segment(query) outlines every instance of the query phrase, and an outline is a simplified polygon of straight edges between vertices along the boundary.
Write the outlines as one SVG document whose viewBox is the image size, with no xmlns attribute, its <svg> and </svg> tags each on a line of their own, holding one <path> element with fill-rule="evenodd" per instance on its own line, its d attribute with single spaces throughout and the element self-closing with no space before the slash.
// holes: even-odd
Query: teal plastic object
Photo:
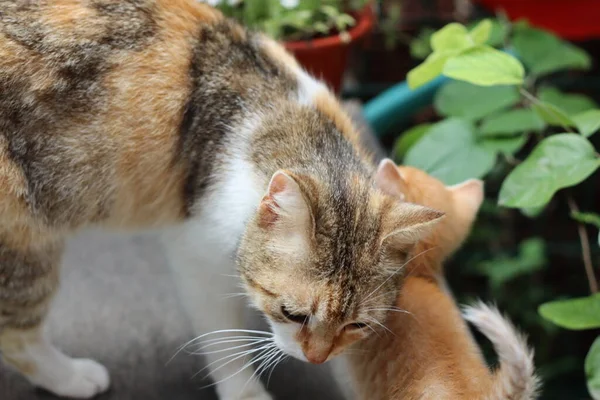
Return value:
<svg viewBox="0 0 600 400">
<path fill-rule="evenodd" d="M 430 105 L 433 101 L 434 95 L 441 86 L 450 79 L 444 76 L 440 76 L 428 83 L 414 90 L 410 89 L 406 81 L 397 84 L 386 90 L 373 99 L 363 105 L 363 115 L 378 137 L 383 137 L 394 128 L 407 125 L 413 115 L 426 106 Z"/>
</svg>

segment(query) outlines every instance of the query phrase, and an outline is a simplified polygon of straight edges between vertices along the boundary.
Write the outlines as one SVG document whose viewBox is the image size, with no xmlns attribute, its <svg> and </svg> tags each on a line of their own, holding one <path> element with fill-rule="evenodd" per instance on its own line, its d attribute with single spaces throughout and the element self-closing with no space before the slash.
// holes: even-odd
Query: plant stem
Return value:
<svg viewBox="0 0 600 400">
<path fill-rule="evenodd" d="M 506 162 L 510 165 L 512 166 L 516 166 L 520 164 L 522 161 L 515 158 L 510 154 L 505 154 L 507 153 L 503 154 Z"/>
<path fill-rule="evenodd" d="M 583 223 L 577 221 L 578 227 L 578 231 L 582 249 L 582 256 L 587 277 L 590 289 L 590 292 L 594 294 L 598 292 L 598 283 L 596 279 L 592 263 L 591 256 L 591 252 L 590 247 L 589 240 L 586 229 Z M 567 194 L 567 200 L 569 208 L 571 212 L 579 212 L 579 209 L 573 198 L 570 194 Z"/>
<path fill-rule="evenodd" d="M 541 101 L 526 89 L 522 87 L 520 89 L 520 93 L 528 100 L 533 104 L 539 105 L 543 106 Z M 563 128 L 566 131 L 570 133 L 575 133 L 571 128 L 571 127 L 564 125 L 561 124 Z"/>
</svg>

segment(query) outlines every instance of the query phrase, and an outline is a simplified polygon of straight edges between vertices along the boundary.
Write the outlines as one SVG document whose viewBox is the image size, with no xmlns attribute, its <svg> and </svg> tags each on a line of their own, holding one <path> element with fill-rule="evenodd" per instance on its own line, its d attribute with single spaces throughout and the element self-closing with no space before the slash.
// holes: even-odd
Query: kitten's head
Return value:
<svg viewBox="0 0 600 400">
<path fill-rule="evenodd" d="M 445 217 L 436 227 L 419 245 L 419 249 L 430 249 L 428 256 L 440 261 L 446 258 L 456 251 L 469 234 L 473 223 L 484 198 L 483 182 L 476 179 L 470 179 L 462 183 L 452 186 L 446 186 L 439 180 L 416 168 L 407 166 L 396 166 L 391 160 L 385 160 L 380 163 L 378 176 L 379 180 L 378 184 L 390 191 L 395 191 L 396 195 L 405 201 L 418 204 L 445 212 Z"/>
<path fill-rule="evenodd" d="M 348 174 L 346 181 L 334 180 L 290 171 L 280 170 L 273 175 L 256 213 L 248 224 L 238 251 L 238 263 L 241 275 L 254 305 L 265 314 L 273 330 L 275 343 L 287 354 L 315 363 L 321 363 L 342 352 L 347 346 L 367 336 L 385 320 L 386 310 L 393 305 L 402 274 L 402 266 L 412 255 L 415 243 L 430 231 L 444 214 L 436 210 L 402 202 L 391 193 L 376 187 L 372 177 Z"/>
</svg>

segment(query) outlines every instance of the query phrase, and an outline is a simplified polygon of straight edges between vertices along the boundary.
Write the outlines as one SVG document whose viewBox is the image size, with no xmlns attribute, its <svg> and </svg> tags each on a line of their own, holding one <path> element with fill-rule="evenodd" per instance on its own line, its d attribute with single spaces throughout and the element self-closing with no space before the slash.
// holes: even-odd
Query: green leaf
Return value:
<svg viewBox="0 0 600 400">
<path fill-rule="evenodd" d="M 434 52 L 443 52 L 448 51 L 459 52 L 473 46 L 474 44 L 465 27 L 458 23 L 451 23 L 431 35 L 431 46 Z"/>
<path fill-rule="evenodd" d="M 532 273 L 541 269 L 546 264 L 545 247 L 545 242 L 540 238 L 530 238 L 519 244 L 519 254 L 515 257 L 503 257 L 487 261 L 480 265 L 480 271 L 490 278 L 490 282 L 493 288 L 498 288 L 504 283 L 520 276 Z"/>
<path fill-rule="evenodd" d="M 504 112 L 500 114 L 490 116 L 483 121 L 481 128 L 482 135 L 512 135 L 527 132 L 535 132 L 543 130 L 545 126 L 544 122 L 534 110 L 524 109 L 516 109 Z"/>
<path fill-rule="evenodd" d="M 515 168 L 503 182 L 499 196 L 499 204 L 509 207 L 521 208 L 542 206 L 548 203 L 557 190 L 578 184 L 594 172 L 600 165 L 600 160 L 596 155 L 593 146 L 581 135 L 564 133 L 551 136 L 543 140 L 532 152 L 526 160 Z"/>
<path fill-rule="evenodd" d="M 509 30 L 507 24 L 503 24 L 496 20 L 492 20 L 492 25 L 490 35 L 488 39 L 487 44 L 493 47 L 497 47 L 503 45 Z"/>
<path fill-rule="evenodd" d="M 524 208 L 520 209 L 520 212 L 525 216 L 532 219 L 537 217 L 544 211 L 545 207 L 533 207 L 531 208 Z"/>
<path fill-rule="evenodd" d="M 407 73 L 407 81 L 410 88 L 414 89 L 427 83 L 434 79 L 441 74 L 445 64 L 449 58 L 454 54 L 452 53 L 448 53 L 434 52 L 421 64 Z"/>
<path fill-rule="evenodd" d="M 424 28 L 415 39 L 411 41 L 410 46 L 410 50 L 412 58 L 420 59 L 424 59 L 433 52 L 430 45 L 431 37 L 436 30 L 429 28 Z"/>
<path fill-rule="evenodd" d="M 589 97 L 579 94 L 565 93 L 553 87 L 544 87 L 538 91 L 538 98 L 543 102 L 551 104 L 559 108 L 569 115 L 572 115 L 593 109 L 598 108 L 598 105 Z"/>
<path fill-rule="evenodd" d="M 594 400 L 600 400 L 600 336 L 596 338 L 596 339 L 592 345 L 586 357 L 585 362 L 585 371 L 587 382 L 587 387 L 590 394 Z"/>
<path fill-rule="evenodd" d="M 486 44 L 490 36 L 492 28 L 492 22 L 488 19 L 484 19 L 477 24 L 469 33 L 469 37 L 470 36 L 475 45 L 479 45 Z"/>
<path fill-rule="evenodd" d="M 513 44 L 519 57 L 531 72 L 536 75 L 543 75 L 566 69 L 589 69 L 591 66 L 591 59 L 587 53 L 573 45 L 560 39 L 547 31 L 528 27 L 515 27 L 515 33 L 512 39 Z"/>
<path fill-rule="evenodd" d="M 521 135 L 523 136 L 511 137 L 484 137 L 479 140 L 480 146 L 491 151 L 498 152 L 511 155 L 515 153 L 520 150 L 527 141 L 527 135 Z"/>
<path fill-rule="evenodd" d="M 508 86 L 482 87 L 464 82 L 456 81 L 451 81 L 443 86 L 437 93 L 434 101 L 434 105 L 438 113 L 445 116 L 459 117 L 470 120 L 477 120 L 487 115 L 512 106 L 519 102 L 520 96 L 516 88 Z"/>
<path fill-rule="evenodd" d="M 448 119 L 434 125 L 408 152 L 405 158 L 404 163 L 424 170 L 449 185 L 457 184 L 471 178 L 481 178 L 491 170 L 495 163 L 496 156 L 495 152 L 485 149 L 478 144 L 472 125 L 466 121 L 458 119 Z"/>
<path fill-rule="evenodd" d="M 393 157 L 396 162 L 401 162 L 402 159 L 406 154 L 410 148 L 428 132 L 432 125 L 433 124 L 427 123 L 417 125 L 406 131 L 399 136 L 394 145 Z"/>
<path fill-rule="evenodd" d="M 588 110 L 573 116 L 572 119 L 581 134 L 587 137 L 589 137 L 600 129 L 600 109 L 594 109 L 592 110 Z"/>
<path fill-rule="evenodd" d="M 482 45 L 467 50 L 456 56 L 449 59 L 445 64 L 443 70 L 443 74 L 451 78 L 464 81 L 483 86 L 506 85 L 517 85 L 523 83 L 524 75 L 524 69 L 521 63 L 511 55 L 495 49 L 486 45 Z"/>
<path fill-rule="evenodd" d="M 544 121 L 550 125 L 563 127 L 566 129 L 570 127 L 575 125 L 574 121 L 568 116 L 568 114 L 561 109 L 549 103 L 541 102 L 537 102 L 539 103 L 532 104 L 532 108 Z"/>
<path fill-rule="evenodd" d="M 571 215 L 572 218 L 579 222 L 596 226 L 598 228 L 600 228 L 600 215 L 595 213 L 587 212 L 572 212 Z"/>
<path fill-rule="evenodd" d="M 600 294 L 596 294 L 587 297 L 565 300 L 552 301 L 541 305 L 538 310 L 540 314 L 546 319 L 561 327 L 572 330 L 580 330 L 600 328 Z"/>
</svg>

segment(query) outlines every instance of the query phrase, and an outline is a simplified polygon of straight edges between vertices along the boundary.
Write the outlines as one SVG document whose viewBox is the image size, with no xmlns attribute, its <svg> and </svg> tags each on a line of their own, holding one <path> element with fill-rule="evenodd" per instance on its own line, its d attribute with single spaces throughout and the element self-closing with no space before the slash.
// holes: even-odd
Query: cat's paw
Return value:
<svg viewBox="0 0 600 400">
<path fill-rule="evenodd" d="M 67 382 L 56 382 L 44 388 L 59 396 L 64 397 L 80 399 L 86 399 L 94 396 L 107 390 L 110 384 L 110 380 L 108 372 L 106 368 L 95 361 L 88 359 L 72 359 L 72 374 Z"/>
</svg>

